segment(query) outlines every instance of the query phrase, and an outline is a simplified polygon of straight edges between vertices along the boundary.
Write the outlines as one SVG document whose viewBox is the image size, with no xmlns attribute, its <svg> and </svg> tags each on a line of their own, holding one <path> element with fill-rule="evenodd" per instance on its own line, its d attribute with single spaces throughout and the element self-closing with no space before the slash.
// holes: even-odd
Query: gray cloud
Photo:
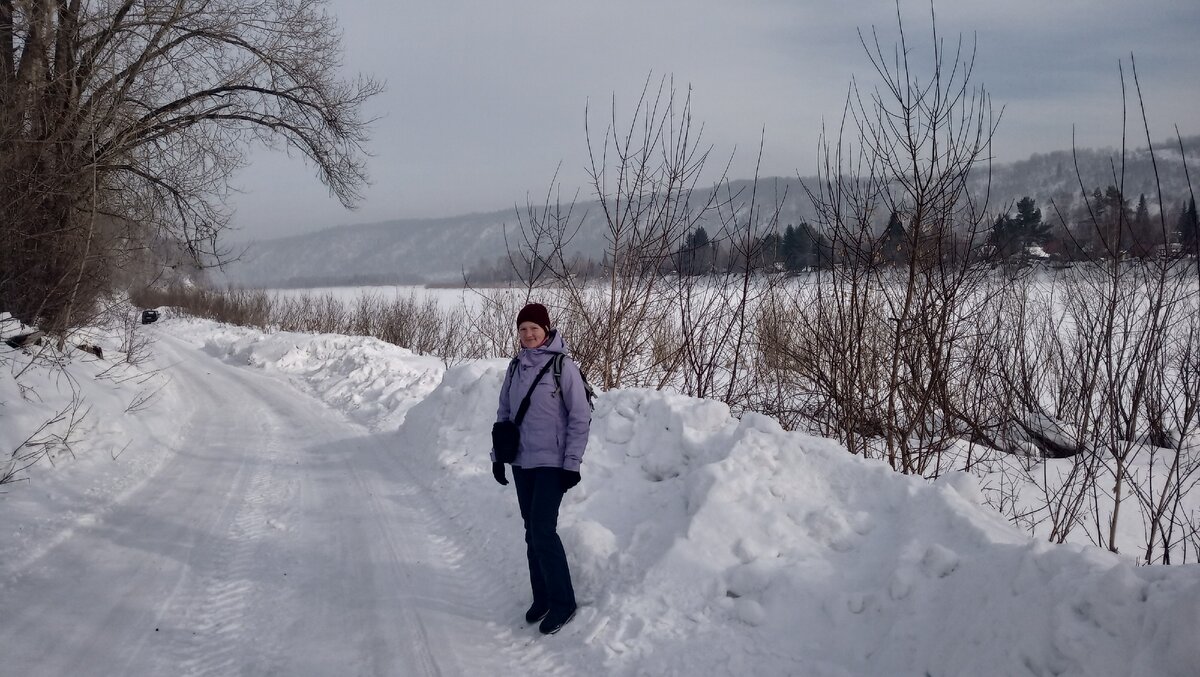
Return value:
<svg viewBox="0 0 1200 677">
<path fill-rule="evenodd" d="M 897 37 L 893 0 L 607 0 L 603 2 L 446 0 L 430 1 L 330 0 L 345 32 L 346 71 L 369 73 L 388 81 L 388 91 L 370 103 L 369 114 L 380 117 L 372 136 L 370 169 L 374 182 L 358 212 L 345 212 L 320 186 L 300 160 L 260 151 L 235 181 L 245 191 L 234 200 L 242 237 L 269 237 L 339 224 L 500 209 L 543 196 L 560 161 L 559 179 L 567 194 L 585 183 L 584 110 L 590 101 L 593 125 L 603 126 L 614 96 L 620 118 L 625 120 L 648 74 L 672 75 L 680 88 L 692 87 L 694 112 L 720 164 L 737 148 L 732 175 L 749 176 L 761 134 L 766 135 L 762 170 L 767 176 L 812 172 L 821 124 L 837 124 L 851 76 L 867 87 L 877 81 L 855 30 L 875 26 L 888 50 Z M 1070 146 L 1073 123 L 1081 146 L 1110 146 L 1120 143 L 1121 112 L 1118 62 L 1124 59 L 1130 92 L 1129 53 L 1134 52 L 1155 140 L 1171 135 L 1176 122 L 1185 134 L 1193 133 L 1200 92 L 1195 70 L 1200 64 L 1200 4 L 1192 0 L 959 0 L 937 4 L 938 28 L 944 40 L 977 39 L 976 78 L 1006 110 L 995 144 L 1001 161 Z M 902 7 L 915 63 L 928 64 L 929 4 L 903 0 Z"/>
</svg>

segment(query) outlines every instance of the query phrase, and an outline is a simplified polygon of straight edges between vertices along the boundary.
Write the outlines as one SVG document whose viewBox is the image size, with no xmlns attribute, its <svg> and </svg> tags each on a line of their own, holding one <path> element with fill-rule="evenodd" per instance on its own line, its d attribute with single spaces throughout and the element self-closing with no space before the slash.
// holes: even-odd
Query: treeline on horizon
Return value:
<svg viewBox="0 0 1200 677">
<path fill-rule="evenodd" d="M 1068 264 L 1113 259 L 1139 259 L 1197 255 L 1200 225 L 1194 196 L 1181 200 L 1168 213 L 1152 213 L 1144 192 L 1131 201 L 1114 185 L 1097 187 L 1066 215 L 1051 204 L 1052 216 L 1048 219 L 1035 199 L 1027 196 L 1017 201 L 1013 210 L 999 213 L 984 232 L 948 230 L 950 242 L 929 243 L 930 250 L 949 260 L 970 260 L 985 264 L 1030 265 L 1038 262 Z M 846 264 L 850 257 L 863 257 L 864 249 L 835 246 L 827 233 L 805 221 L 761 236 L 746 256 L 742 247 L 730 246 L 722 233 L 711 235 L 702 225 L 689 232 L 670 258 L 657 263 L 660 272 L 691 276 L 726 273 L 748 269 L 764 272 L 800 273 Z M 888 221 L 864 252 L 875 262 L 898 265 L 906 262 L 911 244 L 908 227 L 898 212 L 891 212 Z M 489 263 L 481 261 L 463 277 L 468 284 L 517 284 L 521 279 L 506 256 Z M 566 263 L 572 274 L 584 279 L 603 279 L 611 268 L 606 254 L 599 260 L 577 253 Z M 415 281 L 402 275 L 355 276 L 356 284 L 409 284 Z"/>
</svg>

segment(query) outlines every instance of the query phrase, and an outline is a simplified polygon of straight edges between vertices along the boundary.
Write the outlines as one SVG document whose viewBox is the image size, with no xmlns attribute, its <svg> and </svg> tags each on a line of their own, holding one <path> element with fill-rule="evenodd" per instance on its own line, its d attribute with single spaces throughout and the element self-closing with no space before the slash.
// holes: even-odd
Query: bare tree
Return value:
<svg viewBox="0 0 1200 677">
<path fill-rule="evenodd" d="M 370 79 L 338 80 L 340 36 L 323 0 L 62 0 L 0 0 L 0 210 L 8 216 L 0 229 L 0 305 L 19 317 L 57 331 L 68 328 L 109 285 L 113 273 L 131 253 L 157 249 L 206 266 L 222 259 L 218 238 L 229 220 L 223 204 L 230 172 L 243 164 L 249 141 L 297 152 L 311 162 L 332 194 L 351 207 L 366 178 L 362 156 L 367 123 L 360 115 L 361 104 L 382 87 Z"/>
<path fill-rule="evenodd" d="M 973 265 L 970 254 L 984 226 L 987 196 L 969 191 L 972 174 L 987 173 L 990 141 L 997 125 L 986 90 L 973 84 L 974 46 L 960 39 L 949 49 L 939 34 L 931 5 L 932 44 L 927 65 L 920 67 L 897 2 L 898 41 L 893 50 L 884 49 L 875 30 L 859 37 L 881 84 L 866 93 L 852 82 L 836 139 L 825 137 L 819 151 L 818 184 L 806 187 L 818 215 L 817 224 L 832 243 L 832 265 L 812 278 L 811 289 L 798 291 L 793 308 L 794 327 L 776 326 L 770 350 L 801 378 L 802 401 L 797 406 L 817 416 L 817 431 L 839 437 L 854 453 L 885 458 L 897 471 L 935 476 L 952 466 L 952 451 L 966 434 L 959 414 L 974 400 L 960 367 L 963 359 L 977 359 L 980 348 L 976 324 L 987 272 Z"/>
<path fill-rule="evenodd" d="M 760 363 L 758 309 L 782 281 L 782 274 L 769 265 L 763 265 L 766 236 L 778 233 L 781 207 L 787 194 L 776 191 L 773 203 L 764 204 L 757 169 L 752 181 L 740 190 L 734 191 L 727 180 L 717 187 L 712 212 L 706 220 L 716 233 L 710 243 L 714 265 L 702 275 L 690 275 L 681 270 L 676 278 L 677 323 L 679 331 L 677 362 L 682 374 L 683 392 L 696 397 L 720 399 L 737 412 L 748 410 L 761 400 L 760 381 L 763 376 Z M 762 156 L 762 142 L 760 138 L 759 161 Z"/>
<path fill-rule="evenodd" d="M 518 269 L 524 287 L 551 285 L 560 297 L 559 323 L 570 329 L 573 353 L 601 387 L 661 385 L 663 375 L 677 359 L 677 336 L 671 329 L 672 298 L 663 276 L 673 254 L 713 207 L 717 191 L 701 192 L 695 190 L 710 149 L 699 147 L 698 130 L 693 130 L 690 93 L 680 96 L 670 79 L 663 77 L 654 88 L 648 77 L 627 126 L 619 122 L 614 96 L 607 129 L 601 138 L 594 137 L 588 116 L 589 181 L 598 205 L 596 218 L 604 234 L 603 281 L 594 287 L 572 272 L 568 246 L 585 217 L 573 218 L 575 204 L 528 210 L 522 218 Z"/>
</svg>

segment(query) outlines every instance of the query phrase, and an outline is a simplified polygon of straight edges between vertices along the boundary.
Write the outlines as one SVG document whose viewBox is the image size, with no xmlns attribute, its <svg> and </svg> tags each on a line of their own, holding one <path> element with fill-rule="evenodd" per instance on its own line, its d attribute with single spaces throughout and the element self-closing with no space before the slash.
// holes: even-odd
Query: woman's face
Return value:
<svg viewBox="0 0 1200 677">
<path fill-rule="evenodd" d="M 526 348 L 535 348 L 543 344 L 546 338 L 546 333 L 543 327 L 534 322 L 527 321 L 521 323 L 518 327 L 518 332 L 522 346 Z"/>
</svg>

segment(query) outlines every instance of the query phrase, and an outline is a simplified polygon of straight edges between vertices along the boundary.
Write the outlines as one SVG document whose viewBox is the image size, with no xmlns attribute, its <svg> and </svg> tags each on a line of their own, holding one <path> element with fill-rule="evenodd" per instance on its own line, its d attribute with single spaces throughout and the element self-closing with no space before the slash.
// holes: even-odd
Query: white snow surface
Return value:
<svg viewBox="0 0 1200 677">
<path fill-rule="evenodd" d="M 1094 548 L 1034 541 L 983 505 L 975 480 L 962 474 L 929 483 L 849 455 L 836 442 L 787 431 L 763 415 L 733 418 L 722 403 L 645 390 L 616 390 L 599 394 L 580 484 L 564 500 L 560 522 L 581 610 L 559 634 L 545 638 L 520 618 L 529 602 L 522 531 L 514 491 L 492 481 L 488 437 L 506 361 L 470 362 L 446 369 L 441 362 L 369 338 L 262 332 L 172 316 L 141 330 L 155 337 L 153 364 L 134 368 L 78 357 L 61 371 L 34 369 L 14 379 L 27 357 L 9 351 L 0 385 L 0 451 L 18 446 L 34 421 L 61 407 L 72 380 L 92 406 L 80 440 L 0 495 L 0 673 L 16 675 L 967 675 L 1190 676 L 1200 675 L 1200 566 L 1136 567 L 1126 558 Z M 125 411 L 130 402 L 155 391 L 149 405 Z M 100 337 L 108 355 L 116 355 L 117 339 Z"/>
</svg>

